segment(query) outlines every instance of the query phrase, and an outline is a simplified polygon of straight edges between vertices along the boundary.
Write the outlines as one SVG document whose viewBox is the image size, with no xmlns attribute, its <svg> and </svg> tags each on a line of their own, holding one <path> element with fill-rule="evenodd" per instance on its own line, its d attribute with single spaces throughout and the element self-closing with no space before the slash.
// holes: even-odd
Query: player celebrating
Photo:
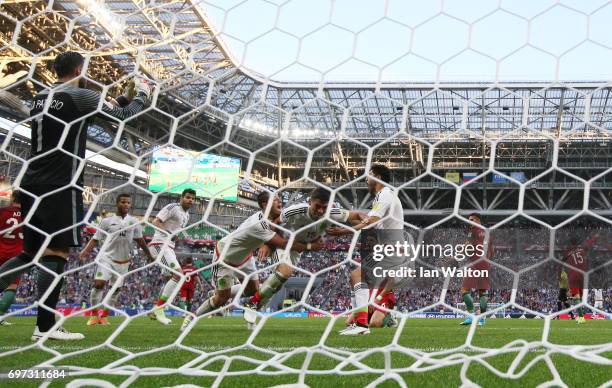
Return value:
<svg viewBox="0 0 612 388">
<path fill-rule="evenodd" d="M 288 244 L 288 240 L 277 234 L 271 226 L 271 221 L 276 219 L 280 216 L 281 210 L 280 199 L 274 195 L 269 215 L 266 219 L 263 211 L 259 211 L 248 218 L 234 231 L 219 241 L 216 247 L 213 262 L 217 263 L 213 271 L 215 282 L 215 290 L 212 296 L 205 301 L 196 311 L 197 316 L 206 314 L 224 305 L 231 296 L 231 289 L 235 278 L 247 277 L 248 281 L 243 295 L 248 296 L 258 291 L 258 280 L 249 276 L 256 270 L 253 257 L 253 251 L 264 244 L 277 248 L 285 249 Z M 318 250 L 322 248 L 322 243 L 318 240 L 312 243 L 303 244 L 294 240 L 291 250 L 298 252 L 309 250 Z M 267 208 L 270 194 L 265 191 L 259 194 L 257 199 L 258 204 L 262 210 Z M 187 315 L 180 330 L 185 329 L 193 319 L 193 315 Z"/>
<path fill-rule="evenodd" d="M 478 326 L 484 326 L 486 322 L 485 318 L 483 314 L 487 311 L 488 303 L 488 291 L 490 288 L 489 276 L 484 277 L 464 277 L 462 283 L 460 292 L 465 303 L 467 312 L 471 314 L 474 312 L 474 305 L 471 293 L 472 289 L 478 290 L 480 310 L 481 317 L 478 322 Z M 482 257 L 475 252 L 471 255 L 466 255 L 469 261 L 474 263 L 469 266 L 474 270 L 478 270 L 489 271 L 490 265 L 490 261 L 493 256 L 493 245 L 490 238 L 488 242 L 487 257 Z M 468 228 L 469 232 L 466 246 L 471 246 L 475 247 L 479 245 L 485 247 L 485 232 L 483 228 L 469 224 Z M 468 220 L 482 226 L 482 220 L 479 214 L 473 213 L 468 216 Z M 468 317 L 459 325 L 472 325 L 472 317 Z"/>
<path fill-rule="evenodd" d="M 126 107 L 119 107 L 103 102 L 100 93 L 80 87 L 84 80 L 84 56 L 75 52 L 66 52 L 56 56 L 53 66 L 58 78 L 51 90 L 45 89 L 34 97 L 31 112 L 31 153 L 26 171 L 21 181 L 22 200 L 22 214 L 30 216 L 28 224 L 24 226 L 24 247 L 23 252 L 0 267 L 0 292 L 16 281 L 20 273 L 24 272 L 36 257 L 47 270 L 41 271 L 38 280 L 38 317 L 32 341 L 46 336 L 51 339 L 66 340 L 83 339 L 83 334 L 69 332 L 62 328 L 51 331 L 55 324 L 55 309 L 63 281 L 61 275 L 46 299 L 42 299 L 58 275 L 63 273 L 70 246 L 80 246 L 78 223 L 83 220 L 83 208 L 82 191 L 76 187 L 83 187 L 83 171 L 81 167 L 85 162 L 85 155 L 88 125 L 98 108 L 103 114 L 99 116 L 103 119 L 114 118 L 124 120 L 143 110 L 148 103 L 152 90 L 148 83 L 139 79 L 135 85 L 136 95 Z M 35 196 L 41 199 L 35 207 Z M 46 244 L 46 236 L 51 237 Z"/>
<path fill-rule="evenodd" d="M 154 260 L 144 240 L 141 227 L 137 219 L 130 215 L 131 205 L 131 198 L 129 194 L 119 194 L 116 199 L 117 215 L 104 218 L 100 223 L 95 234 L 80 254 L 81 261 L 88 258 L 93 250 L 101 240 L 106 239 L 98 258 L 98 263 L 93 288 L 90 294 L 90 306 L 98 306 L 103 298 L 103 290 L 108 283 L 118 281 L 117 287 L 111 298 L 112 305 L 117 306 L 117 301 L 124 280 L 123 276 L 129 271 L 130 255 L 132 240 L 136 242 L 150 260 Z M 94 307 L 91 317 L 86 324 L 90 326 L 98 324 L 109 325 L 107 318 L 109 311 L 106 307 L 100 317 L 98 309 Z"/>
<path fill-rule="evenodd" d="M 308 202 L 297 204 L 283 209 L 280 215 L 279 223 L 291 231 L 298 231 L 295 237 L 295 241 L 305 244 L 311 243 L 320 238 L 331 224 L 325 220 L 317 223 L 325 214 L 329 205 L 330 194 L 326 189 L 316 188 L 311 192 Z M 265 305 L 274 294 L 279 291 L 287 280 L 293 273 L 292 265 L 297 265 L 301 254 L 295 251 L 288 252 L 289 262 L 281 262 L 276 266 L 275 271 L 264 283 L 259 291 L 250 299 L 248 304 L 256 310 Z M 361 221 L 362 215 L 358 212 L 351 212 L 338 208 L 331 208 L 330 213 L 330 218 L 337 222 L 345 223 L 350 222 L 356 224 Z M 248 307 L 245 311 L 244 318 L 251 324 L 255 323 L 257 314 Z M 258 256 L 267 256 L 265 252 Z M 276 253 L 281 258 L 285 255 Z M 263 253 L 268 250 L 262 248 Z"/>
<path fill-rule="evenodd" d="M 367 178 L 368 190 L 374 199 L 371 210 L 361 222 L 353 227 L 354 230 L 369 228 L 387 231 L 391 235 L 403 230 L 404 226 L 403 221 L 404 217 L 402 204 L 394 190 L 389 185 L 391 181 L 391 172 L 389 168 L 381 164 L 373 164 Z M 351 305 L 354 310 L 352 324 L 340 332 L 341 335 L 355 335 L 370 334 L 368 316 L 368 303 L 370 295 L 369 286 L 362 279 L 361 267 L 359 267 L 351 272 L 350 279 L 352 290 Z M 332 235 L 340 235 L 353 233 L 350 229 L 336 228 L 330 228 L 327 232 Z"/>
<path fill-rule="evenodd" d="M 21 227 L 14 227 L 22 222 L 21 213 L 20 195 L 18 191 L 13 191 L 11 195 L 11 206 L 0 208 L 0 265 L 21 253 L 23 246 L 23 235 Z M 15 300 L 16 291 L 19 284 L 19 277 L 5 289 L 2 295 L 2 300 L 0 300 L 0 317 L 6 313 Z M 0 318 L 0 326 L 7 326 L 12 324 Z"/>
<path fill-rule="evenodd" d="M 150 315 L 150 317 L 165 325 L 171 324 L 171 320 L 167 318 L 164 312 L 164 307 L 170 297 L 179 283 L 181 276 L 174 272 L 182 273 L 181 267 L 178 261 L 174 250 L 175 244 L 173 236 L 182 229 L 186 227 L 190 219 L 189 210 L 193 204 L 196 198 L 196 191 L 187 187 L 182 193 L 179 203 L 173 203 L 166 206 L 158 213 L 153 222 L 153 224 L 156 228 L 153 238 L 149 245 L 152 253 L 156 258 L 160 259 L 163 264 L 173 270 L 170 272 L 171 277 L 164 286 L 156 307 Z"/>
<path fill-rule="evenodd" d="M 573 305 L 577 305 L 581 302 L 582 296 L 582 292 L 584 285 L 584 274 L 588 269 L 588 261 L 587 259 L 589 251 L 597 240 L 599 236 L 596 233 L 593 237 L 580 244 L 581 240 L 578 236 L 574 235 L 570 236 L 570 244 L 563 257 L 563 261 L 570 266 L 568 273 L 568 282 L 570 289 L 570 295 L 573 301 Z M 584 311 L 583 307 L 577 307 L 578 316 L 575 321 L 579 324 L 587 323 L 584 317 Z"/>
<path fill-rule="evenodd" d="M 199 269 L 194 265 L 192 257 L 187 257 L 184 261 L 182 268 L 183 273 L 185 274 L 186 278 L 180 289 L 180 300 L 179 307 L 187 311 L 191 311 L 192 301 L 195 293 L 196 281 L 200 286 L 200 288 L 203 292 L 204 288 L 202 282 L 200 278 L 199 273 L 195 272 Z"/>
</svg>

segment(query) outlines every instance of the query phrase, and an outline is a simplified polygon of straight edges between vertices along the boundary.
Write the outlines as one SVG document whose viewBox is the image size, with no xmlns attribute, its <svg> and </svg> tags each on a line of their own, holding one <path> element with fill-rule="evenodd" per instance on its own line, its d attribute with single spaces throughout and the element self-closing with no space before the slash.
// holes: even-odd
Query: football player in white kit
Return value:
<svg viewBox="0 0 612 388">
<path fill-rule="evenodd" d="M 602 310 L 604 309 L 603 302 L 603 289 L 594 289 L 594 303 L 593 307 L 596 309 Z M 592 312 L 593 319 L 604 319 L 604 317 L 600 317 L 596 311 Z"/>
<path fill-rule="evenodd" d="M 149 315 L 152 318 L 165 325 L 171 324 L 171 320 L 167 318 L 164 311 L 164 307 L 167 302 L 179 283 L 181 278 L 177 273 L 182 274 L 182 270 L 174 251 L 175 245 L 174 239 L 179 231 L 185 228 L 189 222 L 190 217 L 189 210 L 193 204 L 196 198 L 196 191 L 190 188 L 183 190 L 179 203 L 172 203 L 162 208 L 155 218 L 153 224 L 156 228 L 153 238 L 149 245 L 151 252 L 155 258 L 160 260 L 162 264 L 172 269 L 163 271 L 172 275 L 163 288 L 159 299 L 157 305 Z"/>
<path fill-rule="evenodd" d="M 83 260 L 90 256 L 93 249 L 100 241 L 105 240 L 97 258 L 98 265 L 95 274 L 93 288 L 90 294 L 90 306 L 96 306 L 102 301 L 104 288 L 108 283 L 117 281 L 117 287 L 111 298 L 112 305 L 116 306 L 119 293 L 124 281 L 123 276 L 129 271 L 130 256 L 133 240 L 139 246 L 150 260 L 154 261 L 143 237 L 142 230 L 138 220 L 129 214 L 131 207 L 131 198 L 129 194 L 119 194 L 116 199 L 117 215 L 104 218 L 98 226 L 95 234 L 82 251 L 79 256 Z M 92 311 L 92 317 L 87 321 L 88 326 L 99 324 L 108 325 L 107 317 L 109 309 L 105 308 L 101 316 L 98 316 L 99 310 L 95 307 Z"/>
<path fill-rule="evenodd" d="M 219 241 L 216 247 L 213 262 L 216 263 L 213 272 L 215 291 L 196 311 L 197 316 L 203 315 L 223 306 L 230 299 L 232 286 L 235 279 L 249 278 L 244 292 L 244 296 L 251 295 L 258 291 L 259 285 L 257 278 L 249 277 L 256 269 L 252 252 L 264 244 L 277 248 L 285 249 L 288 243 L 287 239 L 276 233 L 272 223 L 281 215 L 281 203 L 277 195 L 270 199 L 270 194 L 265 191 L 258 195 L 258 204 L 262 210 L 267 208 L 269 199 L 273 201 L 267 219 L 263 211 L 259 211 L 248 218 L 234 231 Z M 322 248 L 321 240 L 308 243 L 301 243 L 294 240 L 291 250 L 297 252 L 308 250 L 318 250 Z M 181 330 L 185 329 L 193 319 L 193 315 L 186 315 Z"/>
<path fill-rule="evenodd" d="M 368 189 L 371 195 L 375 196 L 371 210 L 360 224 L 353 226 L 353 231 L 368 228 L 373 228 L 388 231 L 393 234 L 404 229 L 404 219 L 403 208 L 395 190 L 388 186 L 391 181 L 391 172 L 389 168 L 380 164 L 373 164 L 368 175 L 367 182 Z M 359 267 L 351 272 L 350 281 L 352 287 L 351 306 L 354 310 L 352 324 L 340 332 L 341 335 L 355 335 L 370 334 L 368 323 L 368 305 L 370 294 L 369 286 L 362 279 L 361 267 Z M 338 235 L 351 234 L 352 230 L 340 228 L 331 228 L 326 232 L 331 235 Z"/>
<path fill-rule="evenodd" d="M 323 236 L 327 228 L 334 225 L 326 219 L 321 220 L 326 214 L 330 198 L 330 192 L 322 188 L 316 188 L 310 194 L 308 202 L 296 204 L 283 209 L 280 215 L 278 224 L 291 231 L 296 231 L 295 241 L 305 244 L 315 241 Z M 247 322 L 252 324 L 256 322 L 257 315 L 255 311 L 266 305 L 270 298 L 279 291 L 293 273 L 293 266 L 297 266 L 301 253 L 294 251 L 277 250 L 275 253 L 279 261 L 274 273 L 268 277 L 258 292 L 249 300 L 245 309 L 244 317 Z M 329 218 L 335 222 L 344 223 L 359 224 L 364 216 L 362 212 L 350 211 L 339 208 L 331 208 Z M 268 246 L 264 244 L 262 251 L 267 252 L 257 256 L 267 256 Z"/>
</svg>

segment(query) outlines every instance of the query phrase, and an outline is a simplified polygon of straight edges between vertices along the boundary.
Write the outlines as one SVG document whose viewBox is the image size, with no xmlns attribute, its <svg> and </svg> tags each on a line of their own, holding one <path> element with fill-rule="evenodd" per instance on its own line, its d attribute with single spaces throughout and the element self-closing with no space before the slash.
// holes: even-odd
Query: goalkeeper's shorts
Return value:
<svg viewBox="0 0 612 388">
<path fill-rule="evenodd" d="M 159 259 L 163 265 L 172 269 L 173 270 L 180 271 L 181 267 L 176 256 L 174 249 L 173 249 L 167 245 L 155 243 L 149 243 L 149 249 L 152 255 L 155 259 Z M 170 269 L 166 268 L 165 267 L 162 271 L 163 276 L 175 274 Z"/>
<path fill-rule="evenodd" d="M 36 253 L 45 242 L 46 235 L 32 228 L 34 227 L 49 235 L 54 234 L 46 248 L 57 249 L 66 249 L 70 247 L 81 245 L 80 224 L 83 220 L 83 206 L 82 191 L 73 187 L 61 188 L 60 186 L 42 185 L 28 185 L 22 187 L 23 191 L 21 198 L 22 219 L 26 218 L 31 212 L 31 220 L 23 227 L 24 239 L 24 251 L 32 255 Z M 35 198 L 30 196 L 26 191 L 39 197 L 58 189 L 57 192 L 42 198 L 35 208 Z"/>
</svg>

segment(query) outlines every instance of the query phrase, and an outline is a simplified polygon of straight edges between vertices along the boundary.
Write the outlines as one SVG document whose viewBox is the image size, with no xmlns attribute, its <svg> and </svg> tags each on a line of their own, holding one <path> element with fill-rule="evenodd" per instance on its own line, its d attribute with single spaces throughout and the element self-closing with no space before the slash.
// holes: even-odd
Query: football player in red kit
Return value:
<svg viewBox="0 0 612 388">
<path fill-rule="evenodd" d="M 201 280 L 198 273 L 194 273 L 198 270 L 193 264 L 193 259 L 189 257 L 184 260 L 182 268 L 184 275 L 185 273 L 186 278 L 180 289 L 180 298 L 179 307 L 187 311 L 191 311 L 192 300 L 195 294 L 196 282 L 200 283 L 200 287 L 202 288 Z"/>
<path fill-rule="evenodd" d="M 397 323 L 391 314 L 384 309 L 393 310 L 396 304 L 396 297 L 394 292 L 392 289 L 380 288 L 376 292 L 375 305 L 370 305 L 368 313 L 369 313 L 368 319 L 369 323 L 369 327 L 373 328 L 390 327 L 395 327 Z M 374 290 L 370 289 L 370 299 Z"/>
<path fill-rule="evenodd" d="M 397 327 L 397 322 L 391 313 L 386 310 L 394 310 L 396 303 L 396 297 L 395 293 L 391 287 L 388 287 L 383 283 L 379 289 L 370 289 L 369 297 L 372 304 L 368 307 L 368 326 L 372 328 L 393 327 Z M 354 314 L 352 314 L 346 319 L 346 324 L 350 325 L 354 323 Z M 373 300 L 372 296 L 373 292 L 377 292 Z"/>
<path fill-rule="evenodd" d="M 570 244 L 564 253 L 563 262 L 569 265 L 568 272 L 568 283 L 570 290 L 570 294 L 574 305 L 579 304 L 582 298 L 582 291 L 584 287 L 584 275 L 588 270 L 588 253 L 599 237 L 596 233 L 594 236 L 588 239 L 581 244 L 581 240 L 578 236 L 574 235 L 570 237 Z M 579 324 L 585 323 L 584 312 L 583 306 L 577 309 L 578 315 L 575 321 Z"/>
<path fill-rule="evenodd" d="M 11 198 L 11 202 L 10 206 L 0 208 L 0 265 L 14 257 L 20 254 L 23 248 L 23 235 L 21 227 L 14 227 L 22 222 L 20 199 L 19 192 L 13 191 Z M 10 306 L 14 303 L 16 291 L 20 279 L 18 277 L 3 293 L 0 302 L 0 326 L 5 325 L 12 325 L 8 322 L 1 318 L 8 310 Z"/>
<path fill-rule="evenodd" d="M 474 247 L 482 247 L 481 255 L 476 252 L 466 257 L 471 264 L 468 266 L 473 270 L 479 270 L 488 272 L 490 268 L 490 261 L 493 257 L 493 242 L 489 239 L 485 253 L 485 229 L 471 224 L 468 228 L 469 231 L 467 245 Z M 488 302 L 488 291 L 490 288 L 489 276 L 480 277 L 470 276 L 463 278 L 461 289 L 460 291 L 468 312 L 473 314 L 474 310 L 474 303 L 471 294 L 471 290 L 477 290 L 479 295 L 480 314 L 486 313 Z M 479 214 L 474 213 L 468 216 L 469 221 L 482 226 L 482 220 Z M 459 324 L 463 325 L 472 325 L 472 317 L 468 317 Z M 483 315 L 478 322 L 479 327 L 485 325 L 485 318 Z"/>
</svg>

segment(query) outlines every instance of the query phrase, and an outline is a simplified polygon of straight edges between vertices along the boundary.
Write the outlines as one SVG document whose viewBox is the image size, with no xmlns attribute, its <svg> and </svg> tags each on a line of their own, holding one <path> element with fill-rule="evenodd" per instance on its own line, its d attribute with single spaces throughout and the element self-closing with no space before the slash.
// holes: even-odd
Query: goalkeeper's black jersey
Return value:
<svg viewBox="0 0 612 388">
<path fill-rule="evenodd" d="M 63 186 L 70 183 L 77 173 L 85 156 L 88 125 L 99 106 L 101 97 L 98 92 L 66 84 L 56 83 L 51 91 L 45 90 L 35 96 L 30 112 L 32 133 L 30 158 L 27 170 L 22 180 L 22 185 L 44 185 Z M 103 102 L 100 110 L 110 116 L 120 119 L 125 119 L 141 111 L 144 106 L 144 97 L 138 96 L 126 107 L 122 108 Z M 76 183 L 82 187 L 83 181 L 83 171 L 82 169 Z"/>
</svg>

